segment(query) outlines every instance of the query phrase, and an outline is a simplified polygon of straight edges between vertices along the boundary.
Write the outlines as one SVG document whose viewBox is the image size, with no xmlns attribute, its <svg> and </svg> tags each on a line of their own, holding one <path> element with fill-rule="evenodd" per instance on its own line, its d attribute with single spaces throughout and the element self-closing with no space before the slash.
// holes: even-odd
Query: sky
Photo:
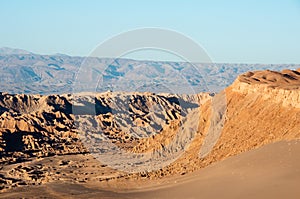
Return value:
<svg viewBox="0 0 300 199">
<path fill-rule="evenodd" d="M 135 29 L 147 27 L 154 27 L 176 31 L 192 39 L 204 48 L 213 62 L 240 63 L 300 63 L 300 0 L 262 0 L 224 1 L 211 0 L 203 1 L 155 0 L 149 1 L 133 0 L 123 1 L 112 0 L 108 1 L 84 0 L 50 0 L 46 1 L 34 0 L 0 0 L 0 47 L 7 47 L 18 48 L 41 54 L 50 54 L 61 53 L 71 55 L 88 56 L 99 44 L 114 36 Z M 168 53 L 146 51 L 127 55 L 128 58 L 145 59 L 177 60 L 175 56 Z"/>
</svg>

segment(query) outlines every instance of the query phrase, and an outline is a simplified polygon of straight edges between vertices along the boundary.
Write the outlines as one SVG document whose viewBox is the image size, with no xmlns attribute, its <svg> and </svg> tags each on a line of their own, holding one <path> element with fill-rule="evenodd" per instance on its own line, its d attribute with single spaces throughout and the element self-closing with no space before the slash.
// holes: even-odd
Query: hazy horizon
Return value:
<svg viewBox="0 0 300 199">
<path fill-rule="evenodd" d="M 25 2 L 14 0 L 1 3 L 2 10 L 0 16 L 2 26 L 0 34 L 0 46 L 24 49 L 39 54 L 51 54 L 60 53 L 72 56 L 87 56 L 100 44 L 115 35 L 140 28 L 153 27 L 176 31 L 192 39 L 204 48 L 214 63 L 260 63 L 265 64 L 300 63 L 300 57 L 298 56 L 300 39 L 300 2 L 295 0 L 283 1 L 267 1 L 261 2 L 245 1 L 241 2 L 233 1 L 211 1 L 207 2 L 201 1 L 174 2 L 168 1 L 161 2 L 155 1 L 150 3 L 134 1 L 129 2 L 120 2 L 76 1 L 71 2 L 63 1 L 55 1 L 43 2 L 31 0 Z M 156 60 L 179 61 L 180 59 L 172 54 L 154 51 L 139 51 L 128 55 L 124 58 L 143 60 Z"/>
<path fill-rule="evenodd" d="M 177 60 L 164 60 L 158 59 L 152 56 L 151 57 L 154 59 L 148 58 L 149 56 L 149 55 L 145 58 L 141 57 L 99 57 L 97 58 L 112 59 L 121 59 L 137 61 L 146 62 L 158 62 L 183 63 L 187 63 L 188 61 L 181 59 L 177 57 Z M 293 62 L 287 63 L 289 62 L 283 63 L 262 63 L 256 62 L 258 63 L 252 62 L 254 63 L 244 62 L 213 62 L 209 63 L 203 62 L 193 62 L 191 63 L 200 64 L 235 64 L 258 65 L 299 65 L 300 63 L 291 63 Z M 28 51 L 25 49 L 16 48 L 12 48 L 7 46 L 2 46 L 0 49 L 5 48 L 15 49 L 18 50 L 23 50 L 36 55 L 49 56 L 56 56 L 63 55 L 73 57 L 90 57 L 88 54 L 87 56 L 81 55 L 71 55 L 64 53 L 58 52 L 51 54 L 42 54 L 34 52 Z"/>
</svg>

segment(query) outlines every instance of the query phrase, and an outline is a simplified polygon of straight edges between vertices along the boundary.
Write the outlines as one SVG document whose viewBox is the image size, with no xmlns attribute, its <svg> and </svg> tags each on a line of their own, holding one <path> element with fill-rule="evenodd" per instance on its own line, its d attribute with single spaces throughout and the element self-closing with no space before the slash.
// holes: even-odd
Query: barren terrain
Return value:
<svg viewBox="0 0 300 199">
<path fill-rule="evenodd" d="M 37 191 L 48 197 L 64 196 L 112 198 L 165 198 L 171 191 L 174 198 L 191 197 L 197 198 L 201 193 L 204 197 L 215 198 L 221 195 L 228 198 L 251 197 L 263 198 L 281 195 L 291 198 L 298 194 L 296 185 L 300 178 L 299 174 L 298 141 L 300 137 L 300 70 L 268 71 L 253 71 L 240 75 L 229 87 L 217 94 L 203 93 L 187 95 L 179 95 L 163 93 L 135 92 L 119 92 L 85 93 L 54 95 L 32 95 L 0 93 L 0 153 L 1 157 L 0 184 L 3 197 L 15 197 L 19 194 L 31 196 Z"/>
</svg>

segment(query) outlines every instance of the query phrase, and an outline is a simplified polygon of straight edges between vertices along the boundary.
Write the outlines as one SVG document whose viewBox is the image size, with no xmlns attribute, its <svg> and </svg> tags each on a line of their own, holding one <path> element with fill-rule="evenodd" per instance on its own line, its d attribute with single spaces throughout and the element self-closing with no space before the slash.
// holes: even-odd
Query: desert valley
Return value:
<svg viewBox="0 0 300 199">
<path fill-rule="evenodd" d="M 69 79 L 63 79 L 59 81 L 72 81 L 72 74 L 65 71 L 69 63 L 62 66 L 51 64 L 41 55 L 32 67 L 15 67 L 17 72 L 7 64 L 11 58 L 14 63 L 37 60 L 37 55 L 25 55 L 3 55 L 0 59 L 0 63 L 6 63 L 7 67 L 1 66 L 2 76 L 11 72 L 31 81 L 23 84 L 32 85 L 37 84 L 36 90 L 28 88 L 28 93 L 17 83 L 10 86 L 2 84 L 0 98 L 0 198 L 31 198 L 41 194 L 44 198 L 62 198 L 66 197 L 83 198 L 236 198 L 270 198 L 277 197 L 296 198 L 300 193 L 298 187 L 300 179 L 300 161 L 299 157 L 300 147 L 300 69 L 295 65 L 271 66 L 278 70 L 254 70 L 242 72 L 229 65 L 225 66 L 231 68 L 225 77 L 226 89 L 212 79 L 206 80 L 208 88 L 216 88 L 216 92 L 205 90 L 193 93 L 175 93 L 159 92 L 161 88 L 149 91 L 139 90 L 120 91 L 122 87 L 109 91 L 70 93 L 70 87 L 63 87 L 60 94 L 46 87 L 59 79 L 50 77 L 56 71 L 64 71 Z M 122 78 L 128 73 L 123 66 L 143 66 L 148 63 L 130 60 L 120 60 L 118 67 L 113 65 L 106 72 L 107 80 L 121 86 Z M 147 74 L 155 78 L 156 70 L 164 71 L 161 63 L 151 64 L 157 67 Z M 213 70 L 224 71 L 224 65 L 207 68 L 206 72 L 213 74 Z M 194 87 L 200 86 L 196 82 L 197 77 L 188 77 Z M 180 64 L 164 63 L 179 68 Z M 38 69 L 44 62 L 48 66 Z M 184 66 L 180 70 L 193 70 Z M 60 61 L 71 60 L 65 56 Z M 125 87 L 131 89 L 129 84 Z M 53 62 L 58 62 L 56 57 Z"/>
</svg>

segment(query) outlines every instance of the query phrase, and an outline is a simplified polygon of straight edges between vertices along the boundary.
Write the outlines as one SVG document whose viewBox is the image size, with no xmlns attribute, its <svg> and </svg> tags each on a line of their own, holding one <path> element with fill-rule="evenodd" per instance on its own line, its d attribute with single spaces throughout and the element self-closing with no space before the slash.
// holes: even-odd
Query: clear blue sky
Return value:
<svg viewBox="0 0 300 199">
<path fill-rule="evenodd" d="M 294 0 L 265 0 L 240 0 L 232 1 L 228 0 L 218 1 L 213 0 L 201 1 L 158 0 L 146 1 L 138 0 L 118 1 L 112 0 L 108 1 L 76 0 L 50 0 L 46 1 L 34 0 L 1 0 L 0 5 L 0 21 L 1 25 L 0 38 L 0 47 L 4 46 L 23 49 L 38 53 L 46 54 L 63 53 L 71 55 L 86 55 L 100 43 L 114 35 L 129 30 L 145 27 L 160 27 L 175 30 L 190 37 L 203 46 L 215 62 L 273 63 L 300 63 L 300 0 Z"/>
</svg>

